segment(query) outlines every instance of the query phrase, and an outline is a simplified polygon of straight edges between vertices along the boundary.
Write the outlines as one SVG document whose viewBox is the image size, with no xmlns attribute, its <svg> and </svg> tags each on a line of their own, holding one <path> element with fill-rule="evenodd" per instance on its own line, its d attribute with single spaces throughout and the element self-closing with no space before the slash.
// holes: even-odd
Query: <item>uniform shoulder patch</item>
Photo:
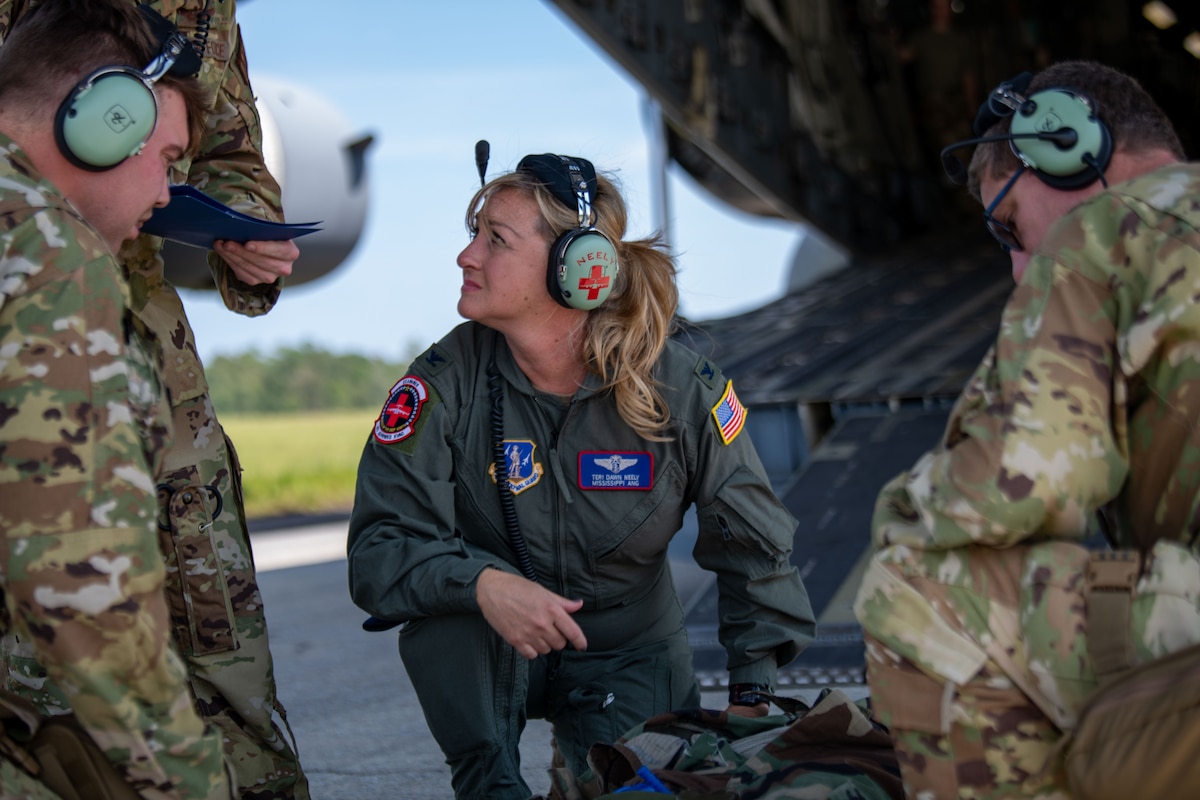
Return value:
<svg viewBox="0 0 1200 800">
<path fill-rule="evenodd" d="M 731 444 L 743 429 L 747 414 L 747 410 L 740 402 L 735 393 L 731 379 L 726 384 L 725 391 L 721 398 L 711 411 L 717 430 L 718 434 L 725 445 Z"/>
<path fill-rule="evenodd" d="M 408 375 L 394 384 L 375 424 L 373 437 L 382 444 L 393 444 L 404 440 L 413 434 L 422 410 L 429 396 L 426 384 L 416 376 Z"/>
</svg>

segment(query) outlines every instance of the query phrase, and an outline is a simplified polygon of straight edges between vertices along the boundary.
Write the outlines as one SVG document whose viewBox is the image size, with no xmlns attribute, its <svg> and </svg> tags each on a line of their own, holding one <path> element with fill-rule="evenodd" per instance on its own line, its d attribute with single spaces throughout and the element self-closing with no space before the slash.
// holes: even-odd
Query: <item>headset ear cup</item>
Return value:
<svg viewBox="0 0 1200 800">
<path fill-rule="evenodd" d="M 582 310 L 591 310 L 599 306 L 607 299 L 615 285 L 619 269 L 616 249 L 610 240 L 598 230 L 579 228 L 565 233 L 556 240 L 550 250 L 547 278 L 548 289 L 551 295 L 561 306 Z"/>
<path fill-rule="evenodd" d="M 1068 129 L 1075 131 L 1077 139 L 1071 147 L 1061 148 L 1052 141 L 1029 138 L 1011 140 L 1010 144 L 1014 152 L 1042 181 L 1057 189 L 1079 189 L 1098 179 L 1097 168 L 1103 173 L 1113 155 L 1111 135 L 1107 127 L 1095 114 L 1090 103 L 1078 94 L 1064 89 L 1048 89 L 1031 94 L 1028 101 L 1029 110 L 1020 110 L 1012 116 L 1011 133 L 1026 135 Z"/>
<path fill-rule="evenodd" d="M 112 168 L 138 152 L 154 130 L 157 117 L 157 101 L 152 87 L 133 69 L 118 67 L 97 72 L 76 86 L 58 108 L 55 123 L 56 141 L 64 156 L 75 165 L 86 170 L 100 171 Z"/>
</svg>

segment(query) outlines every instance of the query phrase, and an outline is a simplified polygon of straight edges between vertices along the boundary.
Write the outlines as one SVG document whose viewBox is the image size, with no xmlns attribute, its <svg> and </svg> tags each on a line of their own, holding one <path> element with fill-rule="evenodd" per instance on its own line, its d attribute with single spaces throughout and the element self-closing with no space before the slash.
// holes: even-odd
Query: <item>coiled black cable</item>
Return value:
<svg viewBox="0 0 1200 800">
<path fill-rule="evenodd" d="M 206 2 L 204 9 L 197 13 L 197 25 L 196 30 L 190 43 L 197 56 L 203 58 L 206 52 L 211 24 L 212 15 L 209 10 L 210 6 L 210 2 Z"/>
<path fill-rule="evenodd" d="M 530 581 L 539 582 L 519 526 L 508 476 L 507 460 L 503 443 L 504 430 L 503 409 L 503 395 L 500 375 L 495 362 L 495 355 L 494 351 L 487 370 L 490 401 L 492 446 L 495 475 L 506 533 L 522 574 Z"/>
</svg>

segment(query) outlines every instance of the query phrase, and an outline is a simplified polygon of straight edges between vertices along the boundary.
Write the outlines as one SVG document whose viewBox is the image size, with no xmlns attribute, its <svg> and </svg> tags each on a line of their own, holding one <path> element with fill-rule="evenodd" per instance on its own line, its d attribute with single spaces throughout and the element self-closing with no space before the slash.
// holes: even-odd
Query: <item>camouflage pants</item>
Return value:
<svg viewBox="0 0 1200 800">
<path fill-rule="evenodd" d="M 206 720 L 221 729 L 227 756 L 235 771 L 240 796 L 256 798 L 308 798 L 308 791 L 291 735 L 285 736 L 286 712 L 278 700 L 263 605 L 256 578 L 253 557 L 245 521 L 236 454 L 216 418 L 206 394 L 174 406 L 175 445 L 168 456 L 160 491 L 167 516 L 160 521 L 160 544 L 167 566 L 166 592 L 171 613 L 174 639 L 186 664 L 197 707 Z"/>
<path fill-rule="evenodd" d="M 177 290 L 163 279 L 160 260 L 133 247 L 127 264 L 131 266 L 131 295 L 145 300 L 136 313 L 158 336 L 163 346 L 163 375 L 171 393 L 174 441 L 165 458 L 160 484 L 160 545 L 167 567 L 166 589 L 175 641 L 187 667 L 198 710 L 207 721 L 221 729 L 227 757 L 235 771 L 239 797 L 308 799 L 308 789 L 292 739 L 282 733 L 287 726 L 284 708 L 278 701 L 262 600 L 258 585 L 242 499 L 240 469 L 235 451 L 216 417 L 190 325 Z M 144 236 L 137 243 L 157 254 L 158 241 Z"/>
<path fill-rule="evenodd" d="M 934 798 L 1066 797 L 1054 755 L 1063 731 L 1073 729 L 1078 710 L 1097 683 L 1087 653 L 1085 573 L 1090 554 L 1081 546 L 1063 542 L 1046 542 L 1003 549 L 979 547 L 933 552 L 894 545 L 878 553 L 867 572 L 855 608 L 866 634 L 868 676 L 874 708 L 893 734 L 907 795 Z M 1200 558 L 1177 544 L 1161 541 L 1152 554 L 1134 597 L 1132 639 L 1137 661 L 1163 656 L 1200 640 Z"/>
</svg>

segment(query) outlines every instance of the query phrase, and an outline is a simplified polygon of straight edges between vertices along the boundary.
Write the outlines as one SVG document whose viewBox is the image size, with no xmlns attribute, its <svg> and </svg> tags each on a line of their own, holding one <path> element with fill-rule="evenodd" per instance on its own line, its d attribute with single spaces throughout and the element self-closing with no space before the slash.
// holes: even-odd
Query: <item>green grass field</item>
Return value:
<svg viewBox="0 0 1200 800">
<path fill-rule="evenodd" d="M 318 513 L 349 510 L 352 506 L 356 471 L 364 443 L 379 412 L 378 407 L 365 410 L 262 415 L 221 415 L 221 421 L 238 452 L 243 469 L 243 480 L 247 514 L 250 519 L 293 513 Z"/>
</svg>

